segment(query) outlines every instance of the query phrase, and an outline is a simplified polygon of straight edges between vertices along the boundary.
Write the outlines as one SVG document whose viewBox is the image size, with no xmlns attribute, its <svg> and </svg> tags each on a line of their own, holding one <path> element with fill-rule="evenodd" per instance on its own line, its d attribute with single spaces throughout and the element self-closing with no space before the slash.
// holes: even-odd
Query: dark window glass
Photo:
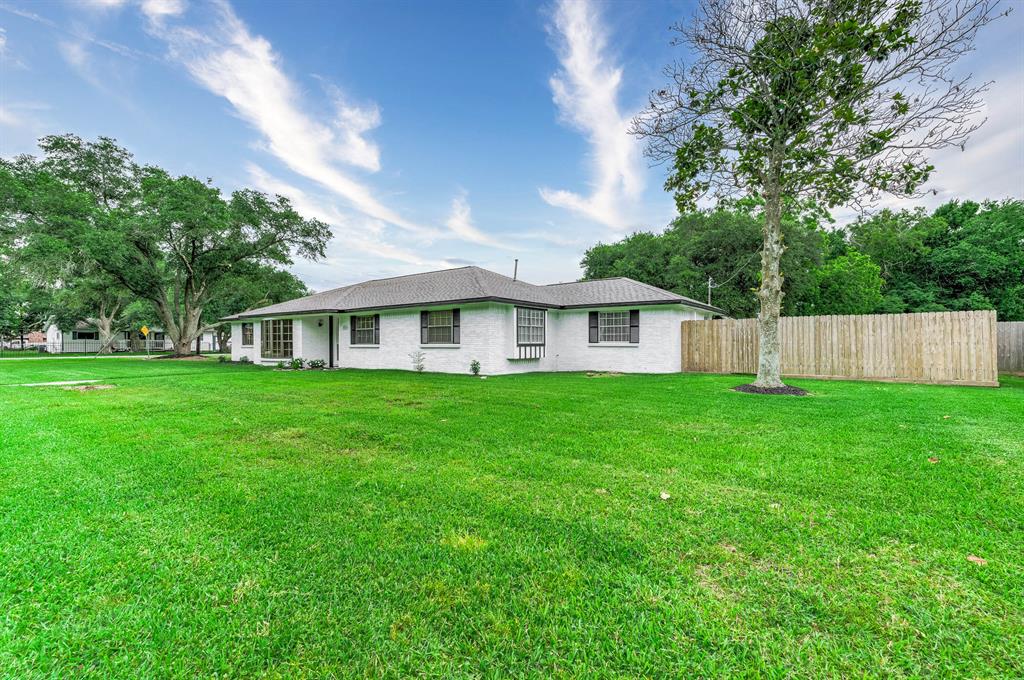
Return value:
<svg viewBox="0 0 1024 680">
<path fill-rule="evenodd" d="M 263 320 L 261 327 L 261 356 L 266 358 L 283 359 L 292 357 L 293 345 L 293 335 L 292 320 L 288 319 Z"/>
</svg>

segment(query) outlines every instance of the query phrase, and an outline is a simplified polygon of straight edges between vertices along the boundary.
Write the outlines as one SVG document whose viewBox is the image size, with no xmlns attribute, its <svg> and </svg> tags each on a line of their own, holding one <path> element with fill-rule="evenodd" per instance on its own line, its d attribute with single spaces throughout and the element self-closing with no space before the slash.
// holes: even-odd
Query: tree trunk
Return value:
<svg viewBox="0 0 1024 680">
<path fill-rule="evenodd" d="M 99 333 L 99 337 L 101 344 L 100 354 L 108 354 L 112 353 L 112 334 L 113 318 L 101 314 L 98 316 L 88 321 L 96 326 Z"/>
<path fill-rule="evenodd" d="M 226 349 L 229 336 L 229 331 L 225 331 L 223 326 L 221 326 L 216 330 L 217 346 L 218 352 L 224 353 Z"/>
<path fill-rule="evenodd" d="M 754 384 L 759 387 L 776 388 L 784 386 L 781 376 L 781 352 L 779 338 L 779 320 L 783 295 L 782 289 L 783 279 L 780 269 L 780 263 L 784 248 L 781 231 L 782 200 L 779 192 L 774 188 L 766 192 L 764 218 L 761 283 L 758 293 L 760 308 L 758 316 L 759 346 L 758 373 Z"/>
<path fill-rule="evenodd" d="M 186 303 L 181 311 L 180 317 L 176 319 L 171 307 L 167 304 L 166 300 L 162 300 L 156 305 L 161 321 L 164 325 L 164 329 L 172 344 L 174 356 L 189 356 L 193 351 L 193 344 L 200 335 L 201 328 L 200 321 L 202 313 L 202 306 L 193 306 Z"/>
</svg>

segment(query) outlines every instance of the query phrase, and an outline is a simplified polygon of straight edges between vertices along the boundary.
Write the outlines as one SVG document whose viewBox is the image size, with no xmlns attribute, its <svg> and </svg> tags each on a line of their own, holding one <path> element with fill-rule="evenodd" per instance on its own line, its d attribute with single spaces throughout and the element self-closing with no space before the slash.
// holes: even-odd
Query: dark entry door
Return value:
<svg viewBox="0 0 1024 680">
<path fill-rule="evenodd" d="M 329 321 L 328 326 L 329 338 L 328 342 L 329 348 L 329 354 L 328 367 L 333 369 L 335 361 L 335 341 L 336 343 L 334 324 L 334 316 L 329 314 Z"/>
</svg>

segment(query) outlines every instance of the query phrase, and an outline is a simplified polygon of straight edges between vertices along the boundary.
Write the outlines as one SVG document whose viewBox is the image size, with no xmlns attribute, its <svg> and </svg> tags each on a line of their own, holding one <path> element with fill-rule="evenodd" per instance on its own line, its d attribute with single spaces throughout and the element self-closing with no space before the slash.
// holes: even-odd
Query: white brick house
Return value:
<svg viewBox="0 0 1024 680">
<path fill-rule="evenodd" d="M 235 362 L 244 356 L 256 363 L 272 365 L 291 358 L 320 359 L 333 368 L 413 369 L 411 354 L 422 351 L 426 371 L 468 373 L 473 360 L 479 361 L 482 373 L 491 375 L 533 371 L 607 371 L 664 373 L 680 371 L 680 321 L 722 315 L 722 310 L 627 278 L 619 278 L 540 286 L 516 280 L 476 267 L 461 268 L 369 281 L 246 312 L 224 319 L 231 324 L 231 353 Z"/>
</svg>

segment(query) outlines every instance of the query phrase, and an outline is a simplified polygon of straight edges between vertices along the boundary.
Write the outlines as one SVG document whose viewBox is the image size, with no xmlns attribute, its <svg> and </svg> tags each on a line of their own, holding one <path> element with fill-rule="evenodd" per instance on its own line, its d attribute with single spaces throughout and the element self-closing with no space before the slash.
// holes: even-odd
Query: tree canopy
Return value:
<svg viewBox="0 0 1024 680">
<path fill-rule="evenodd" d="M 587 250 L 581 263 L 586 278 L 625 276 L 702 301 L 707 301 L 708 277 L 712 278 L 712 303 L 736 317 L 750 317 L 757 313 L 757 301 L 752 292 L 758 286 L 760 266 L 758 256 L 761 243 L 761 223 L 752 210 L 724 209 L 685 213 L 676 218 L 662 234 L 639 232 L 613 244 L 598 244 Z M 783 267 L 787 273 L 785 309 L 787 314 L 806 313 L 806 307 L 814 297 L 814 271 L 822 262 L 822 233 L 813 222 L 787 219 L 782 226 L 789 246 L 783 256 Z"/>
<path fill-rule="evenodd" d="M 784 220 L 782 229 L 788 246 L 782 257 L 785 293 L 783 308 L 785 315 L 888 313 L 996 309 L 1000 320 L 1024 320 L 1024 200 L 1007 200 L 981 203 L 951 201 L 930 213 L 923 210 L 883 210 L 840 228 L 829 229 L 809 221 Z M 600 243 L 587 250 L 581 263 L 585 279 L 624 275 L 702 301 L 706 300 L 708 276 L 713 278 L 712 303 L 738 318 L 753 316 L 757 310 L 759 218 L 748 211 L 719 209 L 681 214 L 663 233 L 639 232 L 610 245 Z"/>
<path fill-rule="evenodd" d="M 691 22 L 677 26 L 679 44 L 685 45 L 694 59 L 689 68 L 675 63 L 667 69 L 671 82 L 651 95 L 648 109 L 635 119 L 633 131 L 648 141 L 647 151 L 654 159 L 673 163 L 665 188 L 673 193 L 680 211 L 693 210 L 701 197 L 710 194 L 719 198 L 755 197 L 763 202 L 761 273 L 758 295 L 759 362 L 756 386 L 766 389 L 782 388 L 778 323 L 783 297 L 782 255 L 785 249 L 781 225 L 786 206 L 811 206 L 818 210 L 873 201 L 877 194 L 914 195 L 932 171 L 927 152 L 964 143 L 981 122 L 976 117 L 986 85 L 953 74 L 952 65 L 972 48 L 978 30 L 996 17 L 996 0 L 752 0 L 701 0 Z"/>
<path fill-rule="evenodd" d="M 149 303 L 178 353 L 185 353 L 204 328 L 204 309 L 229 280 L 241 271 L 264 271 L 246 267 L 290 264 L 293 254 L 312 259 L 322 258 L 331 231 L 324 223 L 298 215 L 287 199 L 243 188 L 226 197 L 211 183 L 186 176 L 176 177 L 157 167 L 137 165 L 129 152 L 107 137 L 90 143 L 70 134 L 41 139 L 42 158 L 24 156 L 0 163 L 0 205 L 4 211 L 0 223 L 16 230 L 25 253 L 49 252 L 52 271 L 64 271 L 61 280 L 75 286 L 81 273 L 109 279 L 108 291 L 123 291 Z"/>
</svg>

